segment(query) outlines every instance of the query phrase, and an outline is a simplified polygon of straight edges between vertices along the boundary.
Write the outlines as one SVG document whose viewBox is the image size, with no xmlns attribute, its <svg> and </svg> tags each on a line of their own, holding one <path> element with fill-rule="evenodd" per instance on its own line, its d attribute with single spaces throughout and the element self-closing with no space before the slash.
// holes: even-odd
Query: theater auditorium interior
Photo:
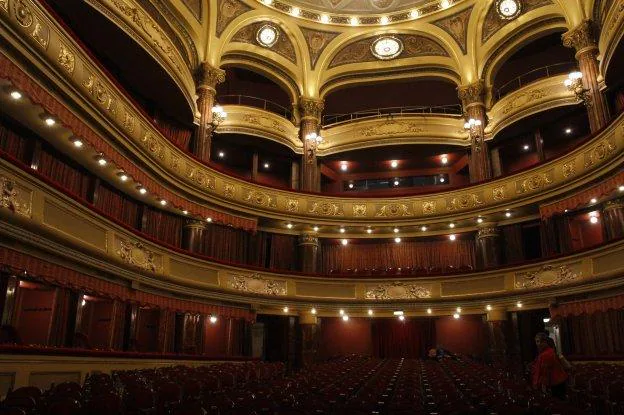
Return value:
<svg viewBox="0 0 624 415">
<path fill-rule="evenodd" d="M 503 415 L 624 415 L 624 0 L 0 0 L 0 415 L 320 415 L 324 414 Z"/>
</svg>

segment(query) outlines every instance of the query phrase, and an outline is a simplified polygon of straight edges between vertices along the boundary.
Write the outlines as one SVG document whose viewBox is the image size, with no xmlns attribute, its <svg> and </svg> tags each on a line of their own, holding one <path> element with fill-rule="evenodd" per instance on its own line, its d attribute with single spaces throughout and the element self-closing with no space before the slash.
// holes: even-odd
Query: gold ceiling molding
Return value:
<svg viewBox="0 0 624 415">
<path fill-rule="evenodd" d="M 317 30 L 300 27 L 300 29 L 306 41 L 310 57 L 311 69 L 315 69 L 318 59 L 321 55 L 329 43 L 339 35 L 342 33 L 338 32 L 334 32 Z"/>
<path fill-rule="evenodd" d="M 547 298 L 558 295 L 604 289 L 622 284 L 624 269 L 624 241 L 618 241 L 591 250 L 526 265 L 446 276 L 435 276 L 403 278 L 397 281 L 388 281 L 387 277 L 337 279 L 331 275 L 299 276 L 288 273 L 277 273 L 215 263 L 144 240 L 141 236 L 102 217 L 94 210 L 55 190 L 26 171 L 0 159 L 0 175 L 13 183 L 24 195 L 38 193 L 32 201 L 31 211 L 39 213 L 29 221 L 29 227 L 16 226 L 11 219 L 14 213 L 0 207 L 0 241 L 16 241 L 27 250 L 34 251 L 44 248 L 54 253 L 55 260 L 73 264 L 77 267 L 87 265 L 98 269 L 98 274 L 116 275 L 127 283 L 135 280 L 148 289 L 164 290 L 170 295 L 194 296 L 199 298 L 260 303 L 274 306 L 276 298 L 282 297 L 291 301 L 316 301 L 339 302 L 346 308 L 345 299 L 354 303 L 375 300 L 385 301 L 426 300 L 435 303 L 451 296 L 459 296 L 468 301 L 493 292 L 502 298 L 514 299 Z M 78 220 L 86 231 L 70 233 Z M 63 209 L 45 209 L 46 205 L 63 206 Z M 54 222 L 64 226 L 50 227 L 45 224 Z M 102 238 L 92 238 L 96 232 L 101 234 Z M 118 263 L 112 264 L 110 258 L 116 258 Z"/>
<path fill-rule="evenodd" d="M 600 37 L 598 41 L 599 49 L 603 57 L 600 61 L 601 74 L 605 76 L 614 53 L 619 43 L 624 37 L 624 3 L 620 2 L 614 2 L 608 10 L 604 18 L 604 22 L 600 33 Z"/>
<path fill-rule="evenodd" d="M 467 43 L 468 23 L 474 6 L 471 6 L 466 9 L 444 18 L 431 23 L 439 27 L 449 34 L 457 43 L 460 47 L 463 53 L 467 54 Z"/>
<path fill-rule="evenodd" d="M 201 22 L 202 16 L 202 6 L 203 0 L 182 0 L 185 5 L 192 13 L 197 20 Z"/>
<path fill-rule="evenodd" d="M 220 37 L 228 25 L 235 19 L 241 15 L 252 10 L 248 5 L 239 0 L 220 0 L 216 2 L 218 5 L 216 27 L 216 36 Z"/>
<path fill-rule="evenodd" d="M 501 18 L 496 8 L 497 1 L 493 1 L 490 6 L 487 13 L 483 24 L 482 31 L 481 43 L 486 43 L 495 33 L 508 24 L 513 22 L 515 19 L 510 20 Z M 519 17 L 531 11 L 541 7 L 553 4 L 552 0 L 522 0 L 522 6 Z"/>
<path fill-rule="evenodd" d="M 401 40 L 403 44 L 403 51 L 394 59 L 402 59 L 414 57 L 431 56 L 436 56 L 449 57 L 448 52 L 439 44 L 435 41 L 427 37 L 421 35 L 403 34 L 392 34 L 392 36 Z M 382 35 L 365 38 L 344 46 L 338 51 L 329 64 L 328 69 L 353 63 L 378 62 L 378 58 L 374 56 L 371 50 L 371 43 Z"/>
<path fill-rule="evenodd" d="M 258 46 L 263 49 L 259 53 L 264 53 L 265 51 L 269 51 L 277 53 L 293 63 L 297 63 L 297 59 L 295 49 L 291 39 L 280 26 L 268 21 L 262 21 L 253 23 L 242 28 L 231 38 L 231 42 L 238 42 L 250 44 Z M 269 25 L 275 29 L 278 33 L 276 43 L 269 48 L 266 48 L 261 44 L 257 40 L 258 31 L 265 25 Z"/>
</svg>

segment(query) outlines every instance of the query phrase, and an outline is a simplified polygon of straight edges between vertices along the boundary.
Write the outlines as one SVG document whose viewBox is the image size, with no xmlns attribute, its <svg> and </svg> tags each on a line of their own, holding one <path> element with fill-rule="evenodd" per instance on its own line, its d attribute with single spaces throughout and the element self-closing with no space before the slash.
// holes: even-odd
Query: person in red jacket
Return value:
<svg viewBox="0 0 624 415">
<path fill-rule="evenodd" d="M 566 385 L 568 376 L 561 363 L 554 349 L 548 343 L 548 335 L 545 333 L 539 333 L 535 336 L 535 340 L 538 351 L 538 355 L 532 366 L 532 382 L 533 388 L 546 392 L 550 390 L 552 396 L 565 400 L 566 392 Z"/>
</svg>

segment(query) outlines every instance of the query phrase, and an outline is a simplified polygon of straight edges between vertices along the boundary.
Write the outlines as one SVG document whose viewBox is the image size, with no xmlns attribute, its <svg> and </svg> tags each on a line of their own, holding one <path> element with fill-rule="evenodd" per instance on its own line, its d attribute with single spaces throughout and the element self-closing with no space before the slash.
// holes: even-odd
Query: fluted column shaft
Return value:
<svg viewBox="0 0 624 415">
<path fill-rule="evenodd" d="M 212 109 L 215 102 L 216 90 L 216 86 L 225 81 L 225 71 L 219 68 L 214 67 L 204 61 L 200 66 L 197 73 L 197 105 L 200 116 L 199 123 L 196 131 L 193 148 L 193 153 L 202 161 L 207 162 L 210 160 L 212 129 Z"/>
<path fill-rule="evenodd" d="M 598 58 L 599 50 L 596 41 L 593 22 L 590 20 L 586 20 L 578 26 L 565 33 L 562 37 L 564 46 L 576 49 L 576 58 L 582 75 L 583 86 L 587 91 L 588 100 L 586 103 L 591 132 L 596 132 L 608 124 L 609 120 L 609 110 L 606 98 L 599 85 L 599 69 Z"/>
<path fill-rule="evenodd" d="M 484 82 L 480 80 L 474 83 L 467 85 L 458 88 L 458 95 L 462 102 L 464 112 L 467 120 L 472 119 L 480 121 L 481 125 L 475 125 L 470 131 L 471 149 L 470 162 L 469 166 L 471 183 L 478 182 L 492 178 L 490 157 L 484 135 L 484 131 L 487 121 L 485 106 L 485 89 Z"/>
<path fill-rule="evenodd" d="M 613 240 L 619 238 L 624 237 L 624 197 L 619 199 L 616 199 L 606 202 L 602 212 L 603 225 L 606 235 L 605 234 L 607 240 Z"/>
<path fill-rule="evenodd" d="M 206 225 L 204 221 L 192 219 L 185 220 L 183 231 L 182 248 L 187 250 L 193 253 L 200 253 L 204 250 L 202 248 L 203 242 L 203 234 L 206 228 Z"/>
<path fill-rule="evenodd" d="M 298 242 L 299 250 L 299 259 L 300 265 L 299 269 L 303 272 L 310 273 L 316 273 L 317 271 L 319 243 L 318 237 L 310 234 L 301 234 Z"/>
<path fill-rule="evenodd" d="M 323 101 L 314 99 L 301 97 L 299 107 L 301 116 L 300 123 L 300 138 L 304 146 L 304 153 L 302 157 L 301 168 L 301 179 L 300 184 L 301 190 L 308 191 L 320 191 L 320 172 L 317 157 L 317 151 L 315 143 L 306 139 L 309 133 L 318 133 L 320 126 L 321 116 L 324 106 Z"/>
<path fill-rule="evenodd" d="M 500 232 L 496 225 L 491 223 L 484 223 L 479 226 L 476 238 L 478 261 L 480 268 L 487 268 L 496 267 L 501 265 L 501 241 Z"/>
</svg>

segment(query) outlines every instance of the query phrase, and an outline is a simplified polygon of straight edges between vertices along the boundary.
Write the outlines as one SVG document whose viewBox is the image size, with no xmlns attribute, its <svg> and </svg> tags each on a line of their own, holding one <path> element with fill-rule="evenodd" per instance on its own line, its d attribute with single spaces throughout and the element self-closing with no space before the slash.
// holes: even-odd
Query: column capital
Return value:
<svg viewBox="0 0 624 415">
<path fill-rule="evenodd" d="M 590 20 L 584 20 L 582 23 L 562 35 L 562 41 L 564 46 L 570 48 L 574 48 L 578 54 L 581 52 L 586 50 L 597 49 L 597 45 L 595 35 L 595 30 L 593 22 Z"/>
<path fill-rule="evenodd" d="M 497 237 L 500 235 L 500 231 L 496 223 L 483 223 L 478 226 L 477 239 L 492 237 Z"/>
<path fill-rule="evenodd" d="M 465 110 L 468 106 L 475 105 L 484 105 L 486 88 L 483 80 L 479 80 L 470 84 L 459 86 L 457 89 L 459 97 Z"/>
<path fill-rule="evenodd" d="M 311 119 L 320 122 L 321 118 L 321 114 L 324 108 L 324 100 L 309 98 L 301 96 L 299 100 L 299 108 L 302 116 L 302 120 L 307 119 Z"/>
<path fill-rule="evenodd" d="M 197 89 L 208 89 L 215 90 L 216 86 L 221 83 L 225 82 L 225 71 L 206 62 L 202 62 L 199 66 L 196 72 L 196 81 Z"/>
<path fill-rule="evenodd" d="M 201 231 L 206 229 L 206 224 L 203 220 L 191 219 L 186 219 L 184 223 L 184 228 L 187 229 L 196 229 Z"/>
<path fill-rule="evenodd" d="M 299 246 L 308 245 L 310 245 L 318 247 L 319 245 L 319 240 L 317 236 L 308 233 L 304 233 L 299 236 L 298 241 Z"/>
</svg>

